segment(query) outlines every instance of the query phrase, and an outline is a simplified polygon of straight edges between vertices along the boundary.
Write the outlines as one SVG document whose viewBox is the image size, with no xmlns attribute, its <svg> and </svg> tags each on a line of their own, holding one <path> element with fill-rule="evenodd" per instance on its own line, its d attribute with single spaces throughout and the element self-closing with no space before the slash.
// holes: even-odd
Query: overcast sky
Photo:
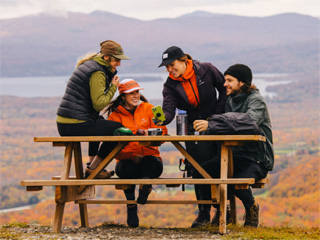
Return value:
<svg viewBox="0 0 320 240">
<path fill-rule="evenodd" d="M 44 12 L 48 12 L 54 14 L 63 14 L 68 11 L 75 12 L 89 13 L 96 10 L 106 11 L 143 20 L 150 20 L 158 18 L 173 18 L 198 10 L 208 11 L 213 13 L 230 14 L 245 16 L 269 16 L 282 13 L 294 12 L 313 16 L 320 17 L 320 0 L 111 0 L 23 0 L 0 0 L 0 18 L 12 18 Z"/>
</svg>

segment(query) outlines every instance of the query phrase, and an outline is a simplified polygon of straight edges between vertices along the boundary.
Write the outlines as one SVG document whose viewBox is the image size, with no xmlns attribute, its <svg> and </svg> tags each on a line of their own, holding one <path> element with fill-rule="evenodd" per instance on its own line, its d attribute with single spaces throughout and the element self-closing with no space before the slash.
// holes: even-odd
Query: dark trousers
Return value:
<svg viewBox="0 0 320 240">
<path fill-rule="evenodd" d="M 268 171 L 264 169 L 261 165 L 255 162 L 246 160 L 239 158 L 234 158 L 233 161 L 234 169 L 234 173 L 233 178 L 253 178 L 257 181 L 267 176 Z M 241 200 L 246 210 L 250 209 L 254 202 L 254 197 L 251 188 L 245 189 L 236 190 L 233 185 L 228 185 L 228 191 L 232 191 L 235 195 L 237 197 Z M 214 178 L 220 178 L 220 157 L 216 157 L 206 162 L 201 166 Z M 200 200 L 211 200 L 211 190 L 210 185 L 197 185 L 199 190 Z M 210 211 L 211 205 L 202 205 L 201 211 Z M 195 172 L 194 177 L 197 178 L 204 178 L 197 172 Z M 220 205 L 212 205 L 217 209 Z"/>
<path fill-rule="evenodd" d="M 117 175 L 122 179 L 127 179 L 150 178 L 156 178 L 158 177 L 162 174 L 163 170 L 163 164 L 160 158 L 154 156 L 148 155 L 150 156 L 145 156 L 142 158 L 140 163 L 136 163 L 131 160 L 121 160 L 117 162 L 115 170 Z M 131 187 L 125 190 L 124 191 L 127 200 L 135 200 L 135 185 L 131 185 Z"/>
<path fill-rule="evenodd" d="M 123 126 L 121 123 L 107 120 L 100 118 L 95 121 L 90 121 L 82 123 L 74 124 L 67 124 L 57 123 L 58 133 L 59 131 L 60 136 L 112 136 L 114 130 Z M 89 142 L 89 156 L 93 156 L 97 155 L 103 159 L 111 152 L 118 143 L 116 142 L 103 142 L 99 148 L 100 142 Z"/>
<path fill-rule="evenodd" d="M 189 154 L 196 160 L 199 165 L 203 165 L 204 164 L 208 161 L 216 157 L 219 153 L 218 146 L 217 142 L 207 141 L 209 142 L 203 141 L 199 142 L 186 142 L 186 149 Z M 199 178 L 199 174 L 192 165 L 189 167 L 192 168 L 188 170 L 188 175 L 192 175 L 192 178 Z M 196 184 L 194 187 L 195 193 L 197 200 L 201 200 L 200 192 L 200 188 Z M 194 135 L 194 132 L 193 125 L 188 124 L 188 135 Z M 207 205 L 198 204 L 199 212 L 200 210 L 205 209 Z M 202 136 L 206 133 L 202 132 L 201 134 Z M 210 209 L 210 204 L 209 206 L 209 211 Z"/>
</svg>

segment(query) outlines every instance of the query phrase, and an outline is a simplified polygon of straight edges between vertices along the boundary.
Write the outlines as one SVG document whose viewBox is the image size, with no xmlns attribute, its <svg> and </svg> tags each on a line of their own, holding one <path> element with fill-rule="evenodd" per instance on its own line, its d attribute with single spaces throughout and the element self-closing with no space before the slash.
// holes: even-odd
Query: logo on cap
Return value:
<svg viewBox="0 0 320 240">
<path fill-rule="evenodd" d="M 166 54 L 163 54 L 163 59 L 168 58 L 168 53 L 164 53 Z"/>
</svg>

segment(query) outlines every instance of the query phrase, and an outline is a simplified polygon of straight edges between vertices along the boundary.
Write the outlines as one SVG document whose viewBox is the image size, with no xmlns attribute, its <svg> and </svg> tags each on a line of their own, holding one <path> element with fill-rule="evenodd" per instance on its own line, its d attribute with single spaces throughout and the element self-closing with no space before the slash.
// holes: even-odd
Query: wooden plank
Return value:
<svg viewBox="0 0 320 240">
<path fill-rule="evenodd" d="M 267 178 L 266 178 L 259 180 L 260 181 L 254 183 L 252 186 L 252 187 L 256 184 L 264 184 L 269 183 L 269 179 Z M 60 178 L 60 176 L 56 176 L 52 177 L 52 180 L 59 180 Z M 232 180 L 232 176 L 229 175 L 229 173 L 230 165 L 229 164 L 228 171 L 228 178 L 231 178 Z M 70 176 L 69 179 L 76 179 L 76 177 L 74 176 Z M 159 178 L 162 179 L 166 179 L 164 178 Z M 229 154 L 229 158 L 230 160 L 230 156 Z M 233 169 L 233 164 L 232 167 Z"/>
<path fill-rule="evenodd" d="M 69 143 L 63 142 L 52 142 L 53 147 L 65 147 L 67 143 L 68 144 Z"/>
<path fill-rule="evenodd" d="M 211 180 L 211 177 L 198 163 L 184 148 L 179 142 L 172 142 L 172 143 L 183 155 L 202 176 L 207 179 L 210 178 Z"/>
<path fill-rule="evenodd" d="M 148 200 L 146 204 L 215 204 L 218 203 L 210 200 Z M 117 200 L 115 199 L 111 200 L 107 199 L 103 200 L 104 199 L 100 199 L 98 200 L 79 200 L 74 202 L 77 204 L 137 204 L 137 201 L 133 200 Z"/>
<path fill-rule="evenodd" d="M 63 196 L 60 194 L 64 194 L 66 187 L 62 188 L 56 188 L 55 193 L 56 206 L 53 224 L 53 231 L 56 232 L 60 232 L 62 224 L 63 216 L 64 212 L 65 202 L 59 200 L 59 196 Z M 72 155 L 73 147 L 73 143 L 66 143 L 65 146 L 65 151 L 61 176 L 61 180 L 64 180 L 69 178 L 70 171 L 71 167 Z"/>
<path fill-rule="evenodd" d="M 43 189 L 43 187 L 41 186 L 27 186 L 26 189 L 26 191 L 39 191 Z"/>
<path fill-rule="evenodd" d="M 57 203 L 56 205 L 54 217 L 53 226 L 53 232 L 59 232 L 61 231 L 63 215 L 64 211 L 65 203 Z"/>
<path fill-rule="evenodd" d="M 266 137 L 259 135 L 201 135 L 173 136 L 165 135 L 163 136 L 92 136 L 70 137 L 34 137 L 34 142 L 93 142 L 100 141 L 98 142 L 109 141 L 114 141 L 125 142 L 129 141 L 140 142 L 156 141 L 169 142 L 175 141 L 179 142 L 192 141 L 266 141 Z"/>
<path fill-rule="evenodd" d="M 242 146 L 245 144 L 243 142 L 239 141 L 225 141 L 225 146 Z"/>
<path fill-rule="evenodd" d="M 81 193 L 79 195 L 77 191 L 78 187 L 79 186 L 56 186 L 55 197 L 55 199 L 56 203 L 60 203 L 73 201 L 77 200 L 94 198 L 95 196 L 95 186 L 89 186 Z"/>
<path fill-rule="evenodd" d="M 71 166 L 72 157 L 73 145 L 72 143 L 70 143 L 66 144 L 66 145 L 63 164 L 61 175 L 61 179 L 68 179 L 69 177 Z"/>
<path fill-rule="evenodd" d="M 79 204 L 80 219 L 81 221 L 81 227 L 89 227 L 89 221 L 87 208 L 87 204 Z"/>
<path fill-rule="evenodd" d="M 98 166 L 98 167 L 94 169 L 92 173 L 88 176 L 86 180 L 94 179 L 113 159 L 128 143 L 129 142 L 120 142 L 110 153 Z M 85 186 L 80 186 L 78 190 L 78 193 L 81 193 L 85 188 Z"/>
<path fill-rule="evenodd" d="M 226 220 L 227 200 L 227 185 L 225 184 L 221 184 L 220 187 L 220 216 L 219 220 L 220 220 L 219 230 L 220 234 L 225 234 L 226 232 Z M 221 170 L 220 177 L 223 179 L 228 177 L 228 169 L 229 153 L 229 149 L 227 148 L 231 148 L 231 146 L 227 147 L 223 142 L 221 145 Z"/>
<path fill-rule="evenodd" d="M 80 180 L 75 180 L 71 179 L 67 180 L 25 180 L 21 181 L 21 186 L 78 186 L 101 185 L 113 185 L 134 184 L 151 184 L 155 185 L 178 184 L 227 184 L 254 184 L 254 178 L 236 178 L 228 179 L 230 178 L 220 179 L 193 179 L 189 178 L 165 179 L 161 178 L 153 179 L 123 179 L 111 178 L 109 179 L 101 179 L 103 180 L 98 179 L 90 180 L 86 179 Z"/>
<path fill-rule="evenodd" d="M 262 179 L 258 181 L 252 185 L 252 188 L 264 188 L 265 184 L 269 183 L 269 179 L 267 178 L 263 178 L 265 179 Z"/>
<path fill-rule="evenodd" d="M 80 142 L 75 142 L 77 143 L 73 143 L 74 156 L 75 166 L 75 170 L 76 178 L 78 179 L 82 179 L 84 178 L 83 167 L 82 159 L 81 146 Z"/>
<path fill-rule="evenodd" d="M 249 188 L 249 184 L 237 184 L 236 186 L 235 184 L 235 189 L 238 190 L 243 189 L 241 190 L 245 189 L 248 189 Z"/>
<path fill-rule="evenodd" d="M 211 197 L 212 201 L 217 202 L 221 201 L 220 200 L 220 186 L 218 185 L 211 185 Z"/>
</svg>

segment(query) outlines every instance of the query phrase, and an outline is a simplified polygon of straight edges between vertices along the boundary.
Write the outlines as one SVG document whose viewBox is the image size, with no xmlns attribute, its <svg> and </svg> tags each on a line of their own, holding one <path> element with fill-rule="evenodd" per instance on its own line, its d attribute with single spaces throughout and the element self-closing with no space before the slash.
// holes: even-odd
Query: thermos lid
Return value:
<svg viewBox="0 0 320 240">
<path fill-rule="evenodd" d="M 178 109 L 178 115 L 185 115 L 187 113 L 185 112 L 187 111 L 183 110 Z"/>
</svg>

